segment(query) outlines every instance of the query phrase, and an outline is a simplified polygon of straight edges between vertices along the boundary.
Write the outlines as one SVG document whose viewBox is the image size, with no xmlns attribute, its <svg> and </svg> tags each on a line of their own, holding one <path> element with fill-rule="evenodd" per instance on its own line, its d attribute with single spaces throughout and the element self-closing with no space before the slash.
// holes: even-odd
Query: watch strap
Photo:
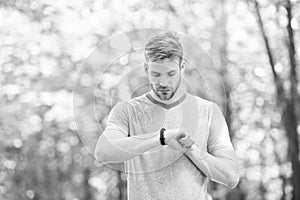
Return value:
<svg viewBox="0 0 300 200">
<path fill-rule="evenodd" d="M 166 145 L 165 142 L 164 131 L 167 129 L 163 128 L 160 130 L 160 141 L 161 145 Z"/>
</svg>

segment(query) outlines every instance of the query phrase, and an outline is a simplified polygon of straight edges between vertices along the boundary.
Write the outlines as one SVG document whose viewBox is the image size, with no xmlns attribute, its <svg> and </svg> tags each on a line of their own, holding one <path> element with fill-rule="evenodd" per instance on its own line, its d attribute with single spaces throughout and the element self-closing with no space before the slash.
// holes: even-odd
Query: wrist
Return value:
<svg viewBox="0 0 300 200">
<path fill-rule="evenodd" d="M 189 156 L 191 155 L 193 151 L 197 150 L 198 147 L 194 144 L 188 149 L 186 149 L 188 150 L 184 153 Z"/>
<path fill-rule="evenodd" d="M 202 150 L 195 144 L 194 144 L 184 153 L 189 157 L 195 155 L 197 155 L 198 158 L 198 155 L 200 160 L 201 158 L 201 160 L 208 156 L 208 153 L 207 152 Z"/>
</svg>

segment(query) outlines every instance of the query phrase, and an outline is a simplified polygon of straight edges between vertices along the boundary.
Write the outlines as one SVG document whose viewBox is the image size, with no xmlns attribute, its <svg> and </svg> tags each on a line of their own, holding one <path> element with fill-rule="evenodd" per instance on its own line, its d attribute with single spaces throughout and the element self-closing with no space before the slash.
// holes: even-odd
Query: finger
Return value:
<svg viewBox="0 0 300 200">
<path fill-rule="evenodd" d="M 185 140 L 186 141 L 191 139 L 190 136 L 186 135 L 183 137 L 179 139 L 181 140 Z"/>
<path fill-rule="evenodd" d="M 182 143 L 186 143 L 186 141 L 182 139 L 179 139 L 178 142 Z"/>
<path fill-rule="evenodd" d="M 187 148 L 191 148 L 191 147 L 195 142 L 192 140 L 188 141 L 190 142 L 185 143 L 184 147 L 185 146 Z"/>
<path fill-rule="evenodd" d="M 179 148 L 181 152 L 185 152 L 186 151 L 186 147 L 185 149 L 181 144 L 178 144 L 178 150 Z"/>
<path fill-rule="evenodd" d="M 179 142 L 180 147 L 181 145 L 181 151 L 185 152 L 188 148 L 187 149 L 187 144 L 181 143 Z"/>
<path fill-rule="evenodd" d="M 185 131 L 186 130 L 180 129 L 179 132 L 179 138 L 184 138 L 186 136 Z"/>
<path fill-rule="evenodd" d="M 189 139 L 190 140 L 186 140 L 182 139 L 178 141 L 184 146 L 190 146 L 194 144 L 194 141 Z"/>
<path fill-rule="evenodd" d="M 186 136 L 183 138 L 188 139 L 191 137 L 189 135 L 184 135 Z"/>
<path fill-rule="evenodd" d="M 193 145 L 193 143 L 191 143 L 187 145 L 186 148 L 191 148 Z"/>
<path fill-rule="evenodd" d="M 189 141 L 184 139 L 181 139 L 179 140 L 180 144 L 185 145 L 189 143 Z"/>
<path fill-rule="evenodd" d="M 183 146 L 186 148 L 191 148 L 192 144 L 187 144 Z"/>
<path fill-rule="evenodd" d="M 185 136 L 184 138 L 180 138 L 181 141 L 189 142 L 194 140 L 193 139 L 192 140 L 190 136 Z"/>
<path fill-rule="evenodd" d="M 195 142 L 193 139 L 190 143 L 190 147 L 191 146 L 196 143 Z"/>
<path fill-rule="evenodd" d="M 188 141 L 191 143 L 189 144 L 194 144 L 196 142 L 193 140 Z"/>
<path fill-rule="evenodd" d="M 182 146 L 185 148 L 189 146 L 190 142 L 186 141 L 184 142 L 182 142 Z"/>
<path fill-rule="evenodd" d="M 185 137 L 185 133 L 184 132 L 180 132 L 179 136 L 178 137 L 179 139 L 180 137 L 180 139 Z"/>
</svg>

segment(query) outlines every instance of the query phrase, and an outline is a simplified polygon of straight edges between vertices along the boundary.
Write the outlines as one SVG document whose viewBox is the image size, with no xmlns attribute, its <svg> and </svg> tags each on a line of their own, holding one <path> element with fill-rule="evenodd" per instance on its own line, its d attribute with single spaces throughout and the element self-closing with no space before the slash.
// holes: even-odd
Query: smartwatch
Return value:
<svg viewBox="0 0 300 200">
<path fill-rule="evenodd" d="M 166 145 L 165 142 L 164 131 L 167 129 L 163 128 L 160 130 L 160 141 L 161 145 Z"/>
</svg>

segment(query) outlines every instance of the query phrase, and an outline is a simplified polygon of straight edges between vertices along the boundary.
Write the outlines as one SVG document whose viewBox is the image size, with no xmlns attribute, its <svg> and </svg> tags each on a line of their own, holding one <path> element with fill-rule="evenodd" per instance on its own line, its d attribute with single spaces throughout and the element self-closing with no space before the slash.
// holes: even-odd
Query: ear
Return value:
<svg viewBox="0 0 300 200">
<path fill-rule="evenodd" d="M 180 65 L 181 71 L 182 72 L 186 71 L 185 70 L 185 66 L 186 62 L 185 59 L 182 59 L 181 66 Z"/>
<path fill-rule="evenodd" d="M 149 67 L 147 63 L 144 63 L 144 67 L 145 73 L 149 73 L 148 72 Z"/>
</svg>

